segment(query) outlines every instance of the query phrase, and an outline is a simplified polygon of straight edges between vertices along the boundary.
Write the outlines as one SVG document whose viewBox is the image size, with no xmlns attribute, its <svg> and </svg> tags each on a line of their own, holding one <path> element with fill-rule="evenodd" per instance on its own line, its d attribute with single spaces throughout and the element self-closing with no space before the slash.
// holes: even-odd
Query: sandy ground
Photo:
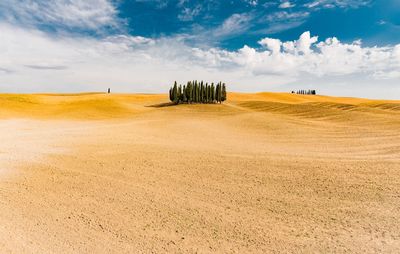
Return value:
<svg viewBox="0 0 400 254">
<path fill-rule="evenodd" d="M 183 105 L 159 108 L 167 98 L 159 95 L 114 95 L 94 94 L 72 95 L 0 95 L 0 253 L 239 253 L 266 253 L 271 252 L 318 253 L 400 253 L 400 105 L 398 101 L 374 101 L 362 99 L 263 93 L 265 94 L 230 94 L 230 100 L 222 105 Z"/>
</svg>

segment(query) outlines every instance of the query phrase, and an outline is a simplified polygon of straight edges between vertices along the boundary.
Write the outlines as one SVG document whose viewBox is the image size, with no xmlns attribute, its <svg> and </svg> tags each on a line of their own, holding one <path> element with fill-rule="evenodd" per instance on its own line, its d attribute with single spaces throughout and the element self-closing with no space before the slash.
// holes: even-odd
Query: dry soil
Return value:
<svg viewBox="0 0 400 254">
<path fill-rule="evenodd" d="M 249 253 L 288 252 L 297 253 L 374 253 L 400 253 L 400 102 L 270 93 L 248 94 L 231 93 L 227 102 L 221 105 L 188 105 L 168 106 L 165 95 L 47 94 L 26 95 L 0 94 L 0 253 Z"/>
</svg>

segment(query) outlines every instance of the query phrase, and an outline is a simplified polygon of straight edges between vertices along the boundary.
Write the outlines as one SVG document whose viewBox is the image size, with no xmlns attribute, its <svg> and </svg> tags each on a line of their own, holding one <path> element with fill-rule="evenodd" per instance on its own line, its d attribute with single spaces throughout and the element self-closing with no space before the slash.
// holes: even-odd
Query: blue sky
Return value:
<svg viewBox="0 0 400 254">
<path fill-rule="evenodd" d="M 385 45 L 400 42 L 400 10 L 399 1 L 391 0 L 381 1 L 355 0 L 328 1 L 318 0 L 279 1 L 263 0 L 228 0 L 224 1 L 206 0 L 202 1 L 184 0 L 171 1 L 161 0 L 144 0 L 142 1 L 123 1 L 118 4 L 120 18 L 126 21 L 128 31 L 132 34 L 148 37 L 171 36 L 186 34 L 192 35 L 202 31 L 208 31 L 218 29 L 221 25 L 238 15 L 236 20 L 232 20 L 234 28 L 225 34 L 208 37 L 206 42 L 214 44 L 227 49 L 237 49 L 246 44 L 255 46 L 260 38 L 268 36 L 285 40 L 294 40 L 305 31 L 311 31 L 322 39 L 335 36 L 346 42 L 362 39 L 366 45 Z"/>
<path fill-rule="evenodd" d="M 225 0 L 61 0 L 55 1 L 33 0 L 1 0 L 0 5 L 0 53 L 0 92 L 69 92 L 103 90 L 109 87 L 122 92 L 164 92 L 173 80 L 181 82 L 194 79 L 223 80 L 230 84 L 232 90 L 249 92 L 262 91 L 287 91 L 299 89 L 316 89 L 322 93 L 335 95 L 389 98 L 400 98 L 400 0 Z"/>
</svg>

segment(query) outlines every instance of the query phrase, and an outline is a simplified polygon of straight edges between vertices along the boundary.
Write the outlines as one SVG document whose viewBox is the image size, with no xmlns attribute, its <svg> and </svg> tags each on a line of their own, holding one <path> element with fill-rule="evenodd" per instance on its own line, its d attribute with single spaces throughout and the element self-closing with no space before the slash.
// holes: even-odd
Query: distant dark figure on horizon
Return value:
<svg viewBox="0 0 400 254">
<path fill-rule="evenodd" d="M 110 88 L 108 88 L 108 94 L 110 94 Z"/>
</svg>

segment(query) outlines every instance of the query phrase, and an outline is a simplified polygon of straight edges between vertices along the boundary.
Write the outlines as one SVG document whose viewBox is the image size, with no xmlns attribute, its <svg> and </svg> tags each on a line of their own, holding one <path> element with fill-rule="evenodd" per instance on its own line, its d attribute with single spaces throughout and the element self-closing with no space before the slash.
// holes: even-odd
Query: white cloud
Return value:
<svg viewBox="0 0 400 254">
<path fill-rule="evenodd" d="M 239 34 L 247 30 L 251 24 L 250 23 L 251 19 L 252 21 L 252 16 L 249 14 L 245 13 L 243 14 L 234 14 L 232 15 L 223 22 L 220 26 L 213 30 L 213 33 L 215 37 L 224 37 L 229 36 L 233 34 Z"/>
<path fill-rule="evenodd" d="M 310 13 L 302 11 L 289 13 L 289 12 L 284 11 L 280 11 L 267 15 L 266 17 L 267 21 L 271 22 L 292 21 L 297 20 L 301 20 L 308 17 Z"/>
<path fill-rule="evenodd" d="M 295 6 L 295 5 L 291 3 L 288 1 L 284 2 L 279 5 L 279 8 L 285 9 L 287 8 L 291 8 Z"/>
<path fill-rule="evenodd" d="M 258 42 L 259 44 L 265 47 L 273 53 L 271 54 L 276 54 L 280 53 L 281 49 L 282 42 L 280 40 L 276 39 L 268 38 L 264 38 Z"/>
<path fill-rule="evenodd" d="M 334 37 L 318 43 L 316 37 L 305 31 L 298 40 L 283 42 L 277 39 L 267 38 L 260 40 L 261 48 L 244 47 L 236 51 L 231 51 L 214 48 L 203 49 L 191 47 L 174 38 L 151 39 L 142 37 L 122 36 L 107 37 L 103 39 L 76 37 L 54 37 L 34 29 L 19 28 L 14 26 L 0 23 L 1 38 L 0 43 L 0 92 L 97 91 L 112 87 L 113 91 L 132 92 L 164 92 L 173 80 L 181 81 L 197 79 L 226 81 L 232 90 L 244 91 L 308 89 L 313 88 L 330 94 L 394 98 L 399 91 L 400 73 L 400 45 L 383 47 L 363 47 L 359 40 L 352 43 L 343 43 Z"/>
<path fill-rule="evenodd" d="M 180 14 L 178 15 L 178 19 L 182 21 L 191 21 L 199 15 L 202 9 L 202 7 L 201 5 L 197 5 L 197 6 L 190 8 L 183 8 Z"/>
<path fill-rule="evenodd" d="M 309 8 L 313 8 L 317 7 L 321 5 L 321 1 L 317 1 L 319 0 L 311 2 L 305 4 L 306 7 Z"/>
<path fill-rule="evenodd" d="M 97 30 L 109 27 L 113 27 L 115 28 L 119 26 L 116 16 L 117 12 L 115 6 L 108 0 L 59 0 L 55 1 L 37 0 L 2 0 L 0 3 L 0 16 L 9 23 L 18 24 L 26 26 L 32 26 L 51 25 L 55 27 L 90 30 Z"/>
<path fill-rule="evenodd" d="M 336 8 L 334 7 L 343 8 L 358 8 L 364 6 L 365 6 L 371 3 L 371 0 L 314 0 L 308 2 L 304 4 L 304 6 L 311 9 L 330 8 Z"/>
<path fill-rule="evenodd" d="M 271 34 L 297 27 L 304 23 L 308 17 L 309 17 L 310 13 L 306 11 L 291 12 L 283 11 L 279 11 L 266 15 L 263 19 L 268 22 L 267 23 L 267 28 L 261 30 L 265 33 Z"/>
<path fill-rule="evenodd" d="M 245 2 L 252 6 L 257 6 L 258 4 L 258 0 L 245 0 Z"/>
<path fill-rule="evenodd" d="M 297 48 L 298 52 L 302 52 L 304 54 L 308 54 L 311 52 L 310 48 L 314 43 L 318 41 L 318 36 L 311 37 L 310 32 L 308 31 L 302 34 L 299 39 L 296 43 L 296 50 Z"/>
</svg>

